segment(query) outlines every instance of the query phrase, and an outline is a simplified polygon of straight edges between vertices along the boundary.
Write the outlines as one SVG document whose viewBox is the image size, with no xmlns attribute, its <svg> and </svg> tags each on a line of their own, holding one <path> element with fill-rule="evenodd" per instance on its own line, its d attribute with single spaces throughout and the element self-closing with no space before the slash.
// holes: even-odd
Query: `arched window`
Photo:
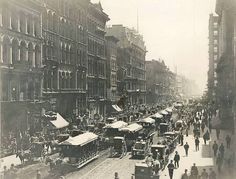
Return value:
<svg viewBox="0 0 236 179">
<path fill-rule="evenodd" d="M 2 43 L 3 47 L 3 53 L 2 51 L 3 55 L 3 63 L 8 64 L 10 61 L 10 41 L 8 37 L 4 37 L 3 40 L 3 45 Z"/>
<path fill-rule="evenodd" d="M 35 51 L 35 67 L 38 68 L 41 66 L 41 62 L 40 59 L 41 61 L 40 55 L 41 57 L 40 52 L 41 54 L 40 50 L 40 47 L 37 45 L 36 44 Z"/>
<path fill-rule="evenodd" d="M 54 29 L 52 28 L 53 26 L 53 19 L 51 11 L 48 11 L 48 29 L 50 30 Z"/>
<path fill-rule="evenodd" d="M 20 44 L 20 61 L 28 60 L 26 58 L 26 45 L 24 41 L 23 40 Z"/>
<path fill-rule="evenodd" d="M 34 66 L 33 59 L 33 47 L 32 43 L 29 43 L 28 48 L 28 61 L 30 66 L 33 67 Z"/>
<path fill-rule="evenodd" d="M 9 11 L 7 7 L 3 7 L 2 14 L 2 21 L 3 27 L 4 25 L 7 29 L 9 27 L 10 23 L 10 18 Z"/>
<path fill-rule="evenodd" d="M 44 9 L 42 15 L 42 24 L 44 29 L 48 29 L 48 20 L 47 11 L 48 10 Z"/>
<path fill-rule="evenodd" d="M 56 32 L 57 32 L 57 17 L 55 13 L 53 13 L 52 17 L 52 21 L 53 31 Z"/>
<path fill-rule="evenodd" d="M 63 62 L 61 63 L 65 63 L 65 57 L 66 59 L 65 51 L 64 44 L 62 44 L 61 49 L 62 57 L 61 61 Z"/>
<path fill-rule="evenodd" d="M 13 65 L 17 60 L 18 62 L 19 56 L 19 44 L 17 39 L 13 39 L 12 44 L 12 61 Z"/>
<path fill-rule="evenodd" d="M 70 64 L 70 47 L 68 45 L 66 48 L 66 63 L 69 64 Z"/>
<path fill-rule="evenodd" d="M 26 33 L 24 32 L 26 32 L 25 27 L 26 29 L 26 18 L 24 13 L 22 11 L 20 14 L 20 32 Z"/>
<path fill-rule="evenodd" d="M 33 34 L 33 30 L 32 27 L 33 23 L 33 19 L 31 15 L 29 15 L 28 14 L 26 23 L 27 25 L 27 29 L 26 30 L 28 34 Z"/>
<path fill-rule="evenodd" d="M 34 18 L 34 35 L 37 36 L 41 35 L 40 32 L 39 19 L 38 18 Z"/>
<path fill-rule="evenodd" d="M 12 11 L 11 14 L 11 26 L 13 30 L 18 30 L 18 19 L 17 12 L 16 11 Z"/>
</svg>

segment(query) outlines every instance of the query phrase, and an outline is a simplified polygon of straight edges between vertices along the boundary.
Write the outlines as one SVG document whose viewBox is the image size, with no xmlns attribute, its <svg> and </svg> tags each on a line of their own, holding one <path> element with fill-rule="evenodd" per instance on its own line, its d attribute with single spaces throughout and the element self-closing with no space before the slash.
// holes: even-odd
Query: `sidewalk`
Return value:
<svg viewBox="0 0 236 179">
<path fill-rule="evenodd" d="M 219 140 L 217 140 L 216 134 L 216 130 L 212 130 L 211 136 L 211 140 L 210 145 L 212 150 L 212 148 L 213 142 L 216 141 L 219 146 L 222 142 L 225 148 L 225 158 L 227 159 L 234 151 L 235 153 L 236 145 L 236 138 L 235 134 L 231 134 L 233 133 L 229 130 L 220 130 Z M 217 175 L 221 176 L 220 177 L 219 179 L 231 179 L 236 178 L 236 164 L 234 160 L 234 163 L 232 167 L 232 170 L 229 170 L 229 166 L 227 164 L 225 159 L 222 167 L 222 173 Z M 225 139 L 228 134 L 231 138 L 231 145 L 230 149 L 227 149 L 226 145 L 226 141 Z M 212 120 L 217 120 L 215 116 Z M 211 149 L 211 154 L 213 157 L 213 152 Z M 215 164 L 215 160 L 214 158 L 214 162 Z"/>
<path fill-rule="evenodd" d="M 190 174 L 191 166 L 195 163 L 199 170 L 199 173 L 201 173 L 203 168 L 206 168 L 208 172 L 209 170 L 207 169 L 212 168 L 214 168 L 214 163 L 213 159 L 210 155 L 210 147 L 207 143 L 207 145 L 204 145 L 204 142 L 202 138 L 200 138 L 200 142 L 199 151 L 196 152 L 195 150 L 195 146 L 194 137 L 191 133 L 188 137 L 184 136 L 184 143 L 188 142 L 189 146 L 190 146 L 189 150 L 189 154 L 187 158 L 185 155 L 184 147 L 179 145 L 177 147 L 175 151 L 179 151 L 178 152 L 180 156 L 180 164 L 179 162 L 180 167 L 174 170 L 174 173 L 173 178 L 176 179 L 180 179 L 182 174 L 183 174 L 185 169 L 189 170 L 188 171 L 188 174 Z M 169 179 L 169 176 L 167 166 L 163 172 L 161 172 L 160 178 L 163 179 Z M 170 157 L 170 160 L 173 160 L 175 152 L 173 152 Z"/>
</svg>

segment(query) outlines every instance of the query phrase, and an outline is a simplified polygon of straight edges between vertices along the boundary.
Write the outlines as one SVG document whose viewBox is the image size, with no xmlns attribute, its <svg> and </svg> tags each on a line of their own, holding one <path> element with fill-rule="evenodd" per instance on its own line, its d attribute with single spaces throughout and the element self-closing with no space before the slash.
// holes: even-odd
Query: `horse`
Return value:
<svg viewBox="0 0 236 179">
<path fill-rule="evenodd" d="M 27 161 L 31 161 L 32 160 L 32 156 L 30 152 L 26 153 L 22 152 L 24 153 L 20 152 L 17 152 L 16 155 L 16 159 L 18 156 L 21 162 L 21 164 L 24 164 L 25 162 L 25 158 Z"/>
</svg>

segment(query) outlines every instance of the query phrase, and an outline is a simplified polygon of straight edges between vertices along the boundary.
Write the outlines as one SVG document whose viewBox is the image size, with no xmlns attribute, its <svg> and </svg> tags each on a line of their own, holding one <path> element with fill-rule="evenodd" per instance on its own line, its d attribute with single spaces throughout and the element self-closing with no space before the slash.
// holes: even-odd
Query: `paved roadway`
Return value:
<svg viewBox="0 0 236 179">
<path fill-rule="evenodd" d="M 96 165 L 85 172 L 84 173 L 84 169 L 70 174 L 66 176 L 66 179 L 77 179 L 78 177 L 81 179 L 110 179 L 114 178 L 114 172 L 118 172 L 120 179 L 130 179 L 132 174 L 134 170 L 135 163 L 142 161 L 140 160 L 130 159 L 130 154 L 121 159 L 117 158 L 108 158 L 101 162 Z M 180 179 L 183 172 L 186 168 L 190 172 L 190 169 L 194 162 L 199 168 L 201 173 L 203 168 L 207 168 L 213 167 L 214 163 L 211 157 L 211 152 L 209 143 L 206 145 L 202 144 L 204 143 L 202 137 L 200 140 L 200 148 L 198 152 L 195 151 L 194 144 L 194 138 L 192 134 L 185 138 L 185 142 L 188 142 L 190 146 L 189 152 L 189 156 L 185 158 L 185 154 L 183 146 L 178 145 L 176 149 L 179 153 L 181 158 L 180 163 L 180 167 L 174 171 L 174 179 Z M 166 168 L 160 175 L 160 179 L 169 179 L 168 172 Z M 170 158 L 173 159 L 174 152 Z"/>
</svg>

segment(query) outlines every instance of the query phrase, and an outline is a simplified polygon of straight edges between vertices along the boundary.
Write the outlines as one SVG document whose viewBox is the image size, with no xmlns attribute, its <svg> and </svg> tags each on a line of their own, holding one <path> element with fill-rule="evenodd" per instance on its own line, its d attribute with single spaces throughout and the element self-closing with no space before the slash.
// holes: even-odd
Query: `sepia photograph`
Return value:
<svg viewBox="0 0 236 179">
<path fill-rule="evenodd" d="M 236 133 L 236 54 L 236 0 L 0 0 L 0 179 L 236 179 Z"/>
</svg>

